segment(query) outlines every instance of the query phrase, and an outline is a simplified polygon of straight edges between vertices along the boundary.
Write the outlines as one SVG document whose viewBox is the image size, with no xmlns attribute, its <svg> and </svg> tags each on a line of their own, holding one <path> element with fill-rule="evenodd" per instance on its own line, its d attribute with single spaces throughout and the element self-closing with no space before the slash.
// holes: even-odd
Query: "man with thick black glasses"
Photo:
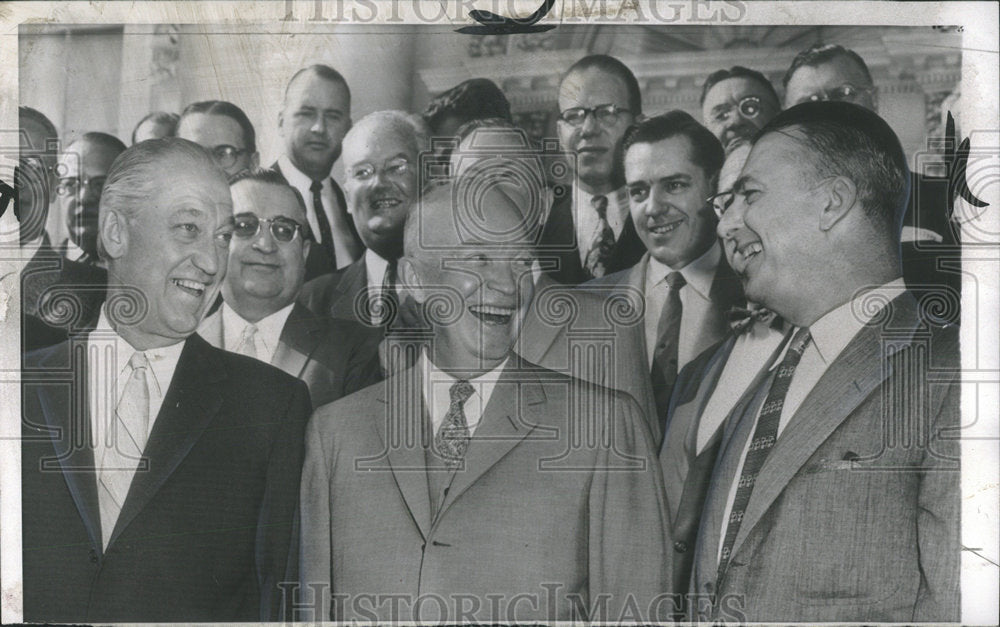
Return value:
<svg viewBox="0 0 1000 627">
<path fill-rule="evenodd" d="M 185 108 L 177 127 L 177 136 L 196 142 L 210 152 L 218 165 L 231 177 L 259 165 L 259 154 L 256 148 L 255 129 L 247 116 L 238 106 L 225 101 L 211 100 L 194 103 Z"/>
<path fill-rule="evenodd" d="M 576 284 L 630 267 L 641 258 L 645 250 L 632 224 L 625 187 L 622 142 L 626 130 L 641 114 L 641 97 L 638 83 L 633 73 L 620 61 L 607 55 L 590 55 L 576 62 L 561 79 L 558 98 L 559 112 L 557 128 L 562 149 L 570 153 L 574 174 L 571 189 L 561 189 L 549 214 L 541 239 L 540 257 L 559 260 L 557 268 L 549 272 L 552 278 L 564 284 Z"/>
<path fill-rule="evenodd" d="M 232 181 L 234 228 L 229 254 L 229 267 L 222 287 L 223 305 L 199 326 L 199 334 L 216 347 L 250 356 L 275 366 L 307 382 L 314 408 L 375 382 L 378 376 L 378 361 L 373 359 L 380 338 L 374 329 L 356 322 L 319 316 L 295 301 L 304 283 L 306 260 L 313 242 L 306 220 L 304 201 L 296 189 L 287 184 L 278 172 L 271 170 L 250 170 L 237 175 Z"/>
</svg>

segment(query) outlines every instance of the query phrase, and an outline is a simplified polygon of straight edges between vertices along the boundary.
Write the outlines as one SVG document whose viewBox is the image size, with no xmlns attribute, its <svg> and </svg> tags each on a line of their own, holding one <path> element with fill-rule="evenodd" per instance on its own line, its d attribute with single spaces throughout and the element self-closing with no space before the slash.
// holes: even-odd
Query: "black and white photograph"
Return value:
<svg viewBox="0 0 1000 627">
<path fill-rule="evenodd" d="M 5 2 L 0 8 L 0 616 L 9 623 L 694 624 L 996 624 L 1000 619 L 1000 10 L 996 3 L 708 0 L 289 0 L 148 2 Z"/>
</svg>

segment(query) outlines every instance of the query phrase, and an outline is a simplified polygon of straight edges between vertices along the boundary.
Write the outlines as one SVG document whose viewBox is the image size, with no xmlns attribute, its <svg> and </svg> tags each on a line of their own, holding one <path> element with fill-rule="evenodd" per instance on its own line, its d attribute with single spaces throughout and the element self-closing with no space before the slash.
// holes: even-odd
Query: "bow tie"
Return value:
<svg viewBox="0 0 1000 627">
<path fill-rule="evenodd" d="M 772 311 L 764 307 L 748 308 L 732 307 L 727 313 L 727 318 L 733 332 L 737 335 L 744 333 L 758 321 L 768 325 L 774 329 L 780 328 L 783 323 L 782 318 Z"/>
</svg>

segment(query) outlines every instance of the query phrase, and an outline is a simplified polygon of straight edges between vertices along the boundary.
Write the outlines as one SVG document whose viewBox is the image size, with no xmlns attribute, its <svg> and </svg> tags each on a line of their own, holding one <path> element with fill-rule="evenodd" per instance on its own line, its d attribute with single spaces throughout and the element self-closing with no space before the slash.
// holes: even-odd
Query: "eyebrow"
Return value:
<svg viewBox="0 0 1000 627">
<path fill-rule="evenodd" d="M 739 193 L 743 191 L 748 181 L 749 181 L 753 178 L 748 175 L 745 175 L 738 178 L 735 182 L 731 188 L 731 191 Z"/>
</svg>

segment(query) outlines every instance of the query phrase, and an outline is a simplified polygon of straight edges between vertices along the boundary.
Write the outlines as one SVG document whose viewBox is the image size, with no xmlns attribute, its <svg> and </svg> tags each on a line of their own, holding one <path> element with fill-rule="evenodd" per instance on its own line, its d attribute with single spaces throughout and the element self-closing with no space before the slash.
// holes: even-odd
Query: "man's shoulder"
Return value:
<svg viewBox="0 0 1000 627">
<path fill-rule="evenodd" d="M 375 420 L 383 420 L 389 410 L 389 405 L 386 401 L 386 394 L 390 384 L 397 375 L 371 385 L 346 396 L 316 408 L 311 419 L 315 429 L 322 434 L 347 433 L 370 430 Z M 395 409 L 400 409 L 411 405 L 404 403 L 397 403 Z"/>
</svg>

